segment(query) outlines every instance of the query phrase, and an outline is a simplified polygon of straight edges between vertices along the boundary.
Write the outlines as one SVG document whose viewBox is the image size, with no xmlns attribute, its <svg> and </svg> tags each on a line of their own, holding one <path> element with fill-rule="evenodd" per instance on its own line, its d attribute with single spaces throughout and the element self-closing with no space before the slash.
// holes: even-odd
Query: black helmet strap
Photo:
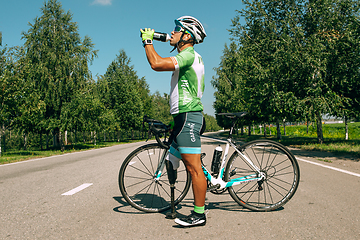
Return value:
<svg viewBox="0 0 360 240">
<path fill-rule="evenodd" d="M 177 50 L 179 46 L 179 42 L 180 43 L 182 42 L 186 44 L 187 43 L 191 43 L 195 44 L 195 40 L 191 38 L 190 40 L 184 41 L 183 38 L 184 34 L 185 36 L 185 31 L 183 31 L 182 36 L 181 34 L 180 40 L 176 43 L 174 47 L 170 52 L 171 54 L 176 48 Z"/>
</svg>

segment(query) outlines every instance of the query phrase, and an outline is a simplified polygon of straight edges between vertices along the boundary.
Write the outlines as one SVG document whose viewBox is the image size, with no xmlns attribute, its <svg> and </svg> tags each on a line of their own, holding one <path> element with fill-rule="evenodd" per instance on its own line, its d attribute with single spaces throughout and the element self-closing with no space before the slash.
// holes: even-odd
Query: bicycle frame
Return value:
<svg viewBox="0 0 360 240">
<path fill-rule="evenodd" d="M 209 172 L 203 164 L 202 167 L 203 171 L 205 175 L 205 176 L 212 185 L 214 186 L 219 185 L 218 190 L 229 187 L 244 183 L 251 181 L 259 181 L 265 178 L 265 176 L 264 175 L 256 165 L 254 165 L 252 161 L 240 151 L 238 150 L 236 146 L 233 142 L 231 138 L 229 138 L 225 141 L 220 139 L 210 137 L 202 136 L 200 137 L 202 138 L 214 140 L 220 142 L 226 143 L 226 145 L 223 157 L 221 163 L 221 165 L 218 176 L 216 178 L 209 173 Z M 258 174 L 254 174 L 246 176 L 240 178 L 232 179 L 228 182 L 223 181 L 225 167 L 226 167 L 227 158 L 230 147 L 230 146 L 235 149 L 235 150 L 257 173 Z"/>
<path fill-rule="evenodd" d="M 204 165 L 202 165 L 202 169 L 206 178 L 213 186 L 217 186 L 217 189 L 221 190 L 221 189 L 252 181 L 259 181 L 265 179 L 265 176 L 256 165 L 254 165 L 252 161 L 239 150 L 233 142 L 231 138 L 224 140 L 216 138 L 204 136 L 201 136 L 202 139 L 210 139 L 219 142 L 227 143 L 226 144 L 225 150 L 222 158 L 221 165 L 218 176 L 216 178 L 210 174 Z M 235 150 L 257 173 L 239 178 L 231 179 L 228 183 L 223 180 L 225 168 L 226 167 L 227 157 L 229 152 L 230 146 L 235 149 Z M 159 163 L 155 172 L 154 177 L 154 181 L 158 182 L 163 172 L 165 164 L 165 158 L 168 151 L 164 151 L 163 156 L 159 159 Z"/>
<path fill-rule="evenodd" d="M 164 151 L 161 157 L 161 159 L 159 159 L 159 163 L 155 172 L 154 177 L 153 175 L 154 181 L 160 182 L 159 181 L 159 180 L 163 172 L 163 171 L 165 164 L 166 159 L 165 158 L 168 152 L 169 151 Z"/>
</svg>

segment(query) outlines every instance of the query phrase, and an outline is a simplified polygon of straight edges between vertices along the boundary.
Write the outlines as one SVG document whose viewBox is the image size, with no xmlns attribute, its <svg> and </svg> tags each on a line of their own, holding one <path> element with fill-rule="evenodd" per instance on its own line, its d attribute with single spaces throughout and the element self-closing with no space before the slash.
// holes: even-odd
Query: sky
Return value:
<svg viewBox="0 0 360 240">
<path fill-rule="evenodd" d="M 157 31 L 171 33 L 174 27 L 174 20 L 185 15 L 194 16 L 204 25 L 207 35 L 203 43 L 195 45 L 195 50 L 202 56 L 205 66 L 205 90 L 202 100 L 204 107 L 204 113 L 215 116 L 215 111 L 213 107 L 215 90 L 210 83 L 216 73 L 214 69 L 219 66 L 225 45 L 230 43 L 230 36 L 228 31 L 231 27 L 231 21 L 237 14 L 236 10 L 241 10 L 244 6 L 241 0 L 228 0 L 224 1 L 210 0 L 204 0 L 191 1 L 185 0 L 173 2 L 165 0 L 154 0 L 150 1 L 140 0 L 131 1 L 127 0 L 59 0 L 65 12 L 70 11 L 73 17 L 72 21 L 77 22 L 79 35 L 83 38 L 88 35 L 95 45 L 93 49 L 98 50 L 98 56 L 89 67 L 95 80 L 97 75 L 103 75 L 109 65 L 116 57 L 120 50 L 124 50 L 129 58 L 139 78 L 145 77 L 152 95 L 157 91 L 161 94 L 170 92 L 170 86 L 171 72 L 156 72 L 152 70 L 147 61 L 140 37 L 140 28 L 151 28 Z M 0 30 L 2 34 L 2 45 L 9 47 L 23 45 L 22 34 L 30 29 L 29 23 L 34 23 L 34 18 L 42 16 L 41 9 L 44 5 L 45 0 L 0 0 Z M 163 57 L 175 56 L 177 52 L 169 53 L 172 49 L 168 42 L 162 42 L 154 41 L 154 46 L 159 55 Z M 241 18 L 242 23 L 246 22 Z"/>
</svg>

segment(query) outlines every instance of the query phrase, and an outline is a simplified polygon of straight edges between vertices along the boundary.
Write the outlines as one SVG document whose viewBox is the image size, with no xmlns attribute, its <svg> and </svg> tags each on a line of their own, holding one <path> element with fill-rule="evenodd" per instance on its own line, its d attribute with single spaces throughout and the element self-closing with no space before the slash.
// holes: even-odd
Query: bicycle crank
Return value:
<svg viewBox="0 0 360 240">
<path fill-rule="evenodd" d="M 259 180 L 261 181 L 258 181 L 258 189 L 259 191 L 263 190 L 263 186 L 262 185 L 264 181 L 263 180 Z"/>
</svg>

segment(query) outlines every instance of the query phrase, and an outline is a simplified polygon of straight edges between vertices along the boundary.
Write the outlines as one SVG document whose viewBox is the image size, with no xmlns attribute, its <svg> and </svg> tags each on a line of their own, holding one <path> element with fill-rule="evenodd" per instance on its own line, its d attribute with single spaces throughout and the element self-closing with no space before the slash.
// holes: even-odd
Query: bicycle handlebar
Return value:
<svg viewBox="0 0 360 240">
<path fill-rule="evenodd" d="M 169 149 L 169 142 L 166 142 L 166 134 L 168 133 L 170 129 L 170 125 L 167 125 L 158 120 L 153 119 L 149 118 L 145 115 L 143 119 L 143 123 L 145 123 L 145 122 L 149 124 L 149 134 L 150 132 L 154 134 L 155 138 L 159 145 L 163 148 Z M 162 135 L 164 135 L 164 141 L 161 140 Z"/>
<path fill-rule="evenodd" d="M 161 121 L 149 118 L 145 115 L 143 118 L 143 122 L 152 123 L 159 123 L 163 124 Z"/>
</svg>

